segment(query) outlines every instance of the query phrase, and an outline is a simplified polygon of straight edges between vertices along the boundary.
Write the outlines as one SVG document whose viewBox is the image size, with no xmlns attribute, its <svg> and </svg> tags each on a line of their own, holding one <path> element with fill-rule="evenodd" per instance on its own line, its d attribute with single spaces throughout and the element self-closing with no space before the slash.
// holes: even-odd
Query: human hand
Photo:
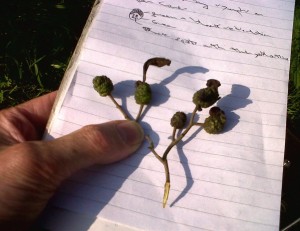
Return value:
<svg viewBox="0 0 300 231">
<path fill-rule="evenodd" d="M 12 108 L 0 111 L 0 230 L 26 230 L 37 217 L 62 181 L 80 169 L 96 164 L 106 164 L 118 161 L 126 157 L 138 149 L 144 138 L 143 130 L 137 123 L 130 121 L 114 121 L 97 125 L 89 125 L 73 133 L 51 141 L 40 141 L 52 108 L 56 93 L 54 92 Z"/>
</svg>

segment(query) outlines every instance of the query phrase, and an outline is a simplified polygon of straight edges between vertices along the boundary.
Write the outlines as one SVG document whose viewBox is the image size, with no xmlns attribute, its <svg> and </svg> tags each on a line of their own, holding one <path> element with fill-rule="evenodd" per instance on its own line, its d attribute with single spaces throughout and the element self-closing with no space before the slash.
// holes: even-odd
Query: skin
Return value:
<svg viewBox="0 0 300 231">
<path fill-rule="evenodd" d="M 27 230 L 39 215 L 62 181 L 80 169 L 88 167 L 94 164 L 107 164 L 115 162 L 125 158 L 137 150 L 141 144 L 144 138 L 143 130 L 136 122 L 130 121 L 114 121 L 97 125 L 88 125 L 75 132 L 52 141 L 41 141 L 42 136 L 57 92 L 53 92 L 15 107 L 0 111 L 0 230 Z"/>
</svg>

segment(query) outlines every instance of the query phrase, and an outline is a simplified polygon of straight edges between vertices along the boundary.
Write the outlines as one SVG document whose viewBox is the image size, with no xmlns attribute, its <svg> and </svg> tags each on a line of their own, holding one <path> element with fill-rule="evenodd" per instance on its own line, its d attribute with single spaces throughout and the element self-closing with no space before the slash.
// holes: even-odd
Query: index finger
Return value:
<svg viewBox="0 0 300 231">
<path fill-rule="evenodd" d="M 40 97 L 35 98 L 29 101 L 24 103 L 17 106 L 16 105 L 16 109 L 21 109 L 27 112 L 27 119 L 38 126 L 43 128 L 44 129 L 49 118 L 51 111 L 57 92 L 55 91 L 50 93 L 49 93 Z"/>
<path fill-rule="evenodd" d="M 0 144 L 5 145 L 9 145 L 30 140 L 37 140 L 41 138 L 52 109 L 56 95 L 56 91 L 34 99 L 27 102 L 14 107 L 3 110 L 0 114 Z"/>
</svg>

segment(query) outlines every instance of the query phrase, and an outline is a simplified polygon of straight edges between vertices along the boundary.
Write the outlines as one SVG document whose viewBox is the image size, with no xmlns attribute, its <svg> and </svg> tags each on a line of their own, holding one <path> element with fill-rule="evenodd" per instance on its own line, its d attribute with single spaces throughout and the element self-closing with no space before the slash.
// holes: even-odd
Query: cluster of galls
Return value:
<svg viewBox="0 0 300 231">
<path fill-rule="evenodd" d="M 167 157 L 170 151 L 188 132 L 193 125 L 202 126 L 206 132 L 213 134 L 220 133 L 223 129 L 226 122 L 225 114 L 219 107 L 212 107 L 209 112 L 209 116 L 204 121 L 204 123 L 199 123 L 194 121 L 196 113 L 204 108 L 210 107 L 220 99 L 218 89 L 221 85 L 219 81 L 214 79 L 207 80 L 206 88 L 201 89 L 194 94 L 192 100 L 195 105 L 195 108 L 190 119 L 189 124 L 185 129 L 187 117 L 184 112 L 176 112 L 171 119 L 171 125 L 173 128 L 172 140 L 170 144 L 161 157 L 154 149 L 154 146 L 151 138 L 147 136 L 150 143 L 150 149 L 164 166 L 166 175 L 166 180 L 163 201 L 163 208 L 166 205 L 170 189 L 170 176 Z M 151 86 L 146 81 L 146 74 L 149 67 L 151 65 L 158 67 L 169 66 L 171 62 L 169 59 L 158 57 L 147 60 L 144 64 L 143 69 L 143 81 L 136 81 L 134 96 L 136 103 L 140 105 L 140 109 L 135 120 L 138 122 L 143 111 L 144 105 L 150 104 L 152 96 Z M 93 80 L 93 87 L 102 97 L 108 96 L 122 113 L 126 119 L 131 119 L 132 117 L 126 113 L 113 97 L 111 94 L 114 88 L 112 81 L 107 76 L 104 75 L 100 76 L 96 76 Z M 177 129 L 184 129 L 177 137 L 176 135 Z"/>
<path fill-rule="evenodd" d="M 134 95 L 136 103 L 140 105 L 146 105 L 150 103 L 152 97 L 152 93 L 150 85 L 146 82 L 146 73 L 150 65 L 158 67 L 169 66 L 171 62 L 169 59 L 158 57 L 147 60 L 144 64 L 143 69 L 143 81 L 136 81 L 135 88 L 135 95 Z M 103 97 L 110 95 L 114 88 L 112 82 L 107 76 L 103 75 L 101 76 L 96 76 L 93 80 L 93 86 L 96 91 Z"/>
<path fill-rule="evenodd" d="M 193 102 L 196 106 L 196 110 L 200 111 L 204 108 L 208 108 L 217 102 L 220 98 L 219 94 L 218 89 L 221 85 L 219 81 L 214 79 L 207 80 L 206 88 L 201 89 L 193 94 Z M 209 117 L 205 119 L 204 123 L 202 125 L 205 131 L 211 134 L 215 134 L 220 133 L 223 129 L 225 125 L 226 121 L 226 117 L 224 112 L 218 107 L 212 107 L 209 112 Z M 171 126 L 178 129 L 182 129 L 187 121 L 185 112 L 176 112 L 171 119 Z"/>
<path fill-rule="evenodd" d="M 142 105 L 146 105 L 150 103 L 152 97 L 152 93 L 150 85 L 148 83 L 140 81 L 137 81 L 135 85 L 135 93 L 134 97 L 137 104 Z M 111 95 L 111 93 L 114 89 L 113 83 L 112 83 L 111 79 L 104 75 L 100 76 L 96 76 L 93 80 L 93 85 L 94 89 L 98 92 L 100 96 L 105 97 L 109 95 Z"/>
<path fill-rule="evenodd" d="M 221 85 L 219 81 L 214 79 L 207 80 L 206 88 L 201 89 L 193 94 L 193 102 L 196 106 L 197 110 L 200 111 L 204 108 L 208 108 L 217 102 L 220 98 L 219 94 L 218 89 Z M 224 112 L 218 107 L 212 107 L 209 112 L 209 117 L 205 119 L 204 123 L 202 125 L 205 131 L 211 134 L 215 134 L 220 133 L 223 129 L 225 125 L 226 121 L 226 117 Z M 152 93 L 150 85 L 147 82 L 137 81 L 135 87 L 135 93 L 134 97 L 137 104 L 142 105 L 146 105 L 150 103 L 152 97 Z M 94 88 L 100 95 L 104 97 L 110 95 L 114 88 L 112 81 L 106 76 L 102 75 L 103 76 L 96 76 L 93 80 L 93 84 Z M 171 126 L 177 129 L 181 129 L 185 126 L 187 119 L 187 115 L 183 112 L 176 112 L 171 119 Z"/>
</svg>

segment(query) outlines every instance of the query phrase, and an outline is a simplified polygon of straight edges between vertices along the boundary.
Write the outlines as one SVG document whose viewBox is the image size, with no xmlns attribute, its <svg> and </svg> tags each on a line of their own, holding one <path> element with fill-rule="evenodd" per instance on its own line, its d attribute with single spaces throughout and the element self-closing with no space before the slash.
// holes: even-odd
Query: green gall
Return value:
<svg viewBox="0 0 300 231">
<path fill-rule="evenodd" d="M 193 101 L 199 111 L 203 110 L 202 109 L 202 108 L 206 108 L 211 106 L 215 103 L 220 99 L 218 89 L 219 85 L 220 87 L 221 85 L 219 81 L 214 79 L 211 79 L 207 81 L 207 87 L 199 90 L 193 96 Z"/>
<path fill-rule="evenodd" d="M 106 76 L 102 75 L 103 76 L 96 76 L 93 80 L 93 85 L 94 89 L 100 94 L 100 96 L 106 97 L 104 96 L 110 95 L 114 88 L 112 81 Z"/>
<path fill-rule="evenodd" d="M 207 87 L 207 88 L 200 89 L 200 90 L 196 92 L 193 96 L 193 101 L 194 103 L 197 107 L 199 111 L 203 108 L 206 108 L 211 106 L 220 99 L 218 91 L 218 89 L 212 88 Z"/>
<path fill-rule="evenodd" d="M 224 111 L 223 111 L 218 107 L 212 107 L 209 112 L 210 116 L 209 117 L 205 119 L 203 127 L 206 132 L 210 134 L 216 134 L 221 132 L 224 128 L 226 121 L 226 117 Z"/>
<path fill-rule="evenodd" d="M 212 88 L 216 88 L 216 89 L 221 86 L 221 83 L 217 80 L 213 79 L 209 79 L 206 84 L 206 86 Z"/>
<path fill-rule="evenodd" d="M 149 84 L 145 82 L 138 81 L 136 82 L 135 97 L 134 95 L 137 104 L 142 105 L 146 105 L 150 103 L 152 97 L 152 93 L 151 88 Z"/>
<path fill-rule="evenodd" d="M 178 129 L 182 129 L 184 127 L 187 120 L 187 117 L 185 113 L 183 112 L 176 112 L 171 119 L 171 123 L 170 121 L 171 126 Z"/>
</svg>

